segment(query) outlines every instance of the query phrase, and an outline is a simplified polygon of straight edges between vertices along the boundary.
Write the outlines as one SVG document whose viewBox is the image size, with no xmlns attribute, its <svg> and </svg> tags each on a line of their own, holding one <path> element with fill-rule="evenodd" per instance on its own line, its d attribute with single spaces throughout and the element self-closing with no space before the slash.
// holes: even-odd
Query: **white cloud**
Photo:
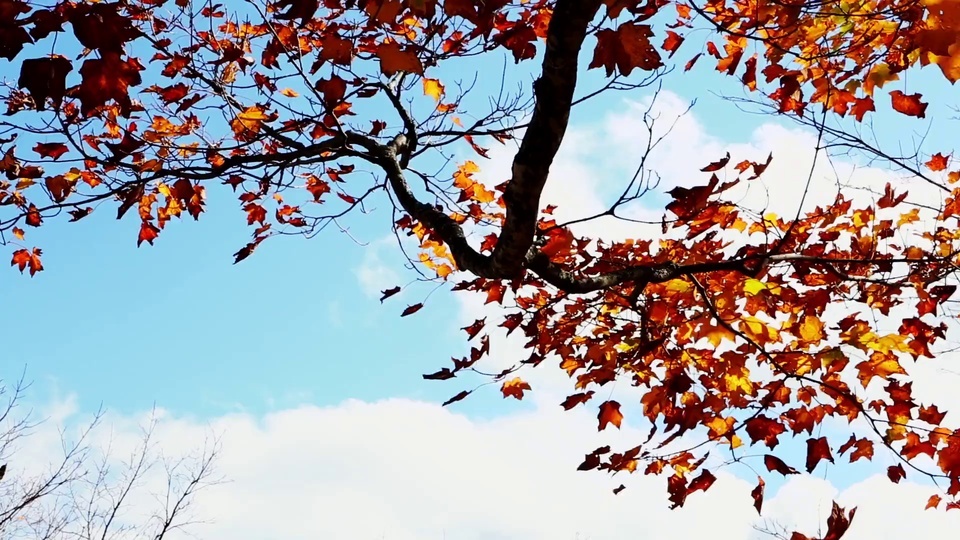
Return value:
<svg viewBox="0 0 960 540">
<path fill-rule="evenodd" d="M 230 481 L 199 493 L 192 515 L 209 523 L 188 530 L 200 538 L 262 539 L 266 538 L 305 539 L 524 539 L 589 538 L 593 540 L 703 538 L 734 540 L 757 537 L 751 527 L 760 522 L 750 503 L 750 485 L 720 470 L 716 484 L 706 493 L 693 494 L 682 509 L 668 510 L 664 478 L 635 475 L 611 478 L 601 473 L 575 471 L 585 449 L 601 442 L 635 439 L 641 435 L 626 425 L 624 431 L 595 434 L 595 419 L 581 412 L 565 413 L 554 405 L 485 421 L 473 420 L 432 403 L 393 399 L 370 403 L 352 400 L 330 407 L 303 406 L 259 416 L 232 414 L 204 421 L 162 415 L 154 435 L 166 455 L 176 456 L 201 443 L 210 430 L 224 434 L 216 472 Z M 765 518 L 812 533 L 822 523 L 833 497 L 859 510 L 847 540 L 895 539 L 909 531 L 933 534 L 960 526 L 960 513 L 924 512 L 922 506 L 931 489 L 906 483 L 894 487 L 886 478 L 871 478 L 839 494 L 827 482 L 806 476 L 795 477 L 765 503 Z M 111 417 L 113 446 L 118 456 L 138 442 L 142 417 Z M 54 447 L 31 446 L 31 453 L 53 454 Z M 617 496 L 610 491 L 621 482 L 629 487 Z M 144 488 L 159 489 L 159 476 Z M 888 518 L 896 508 L 896 524 Z"/>
</svg>

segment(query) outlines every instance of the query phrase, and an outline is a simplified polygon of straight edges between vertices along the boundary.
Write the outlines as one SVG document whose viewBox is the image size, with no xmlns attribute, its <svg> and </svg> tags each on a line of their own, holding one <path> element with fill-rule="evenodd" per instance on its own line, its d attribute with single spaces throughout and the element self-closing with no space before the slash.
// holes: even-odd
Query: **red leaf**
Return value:
<svg viewBox="0 0 960 540">
<path fill-rule="evenodd" d="M 799 474 L 799 471 L 787 465 L 780 458 L 769 454 L 764 456 L 764 462 L 768 471 L 777 472 L 783 475 Z"/>
<path fill-rule="evenodd" d="M 381 291 L 382 295 L 379 301 L 382 303 L 388 298 L 400 292 L 402 287 L 397 286 Z"/>
<path fill-rule="evenodd" d="M 442 403 L 442 406 L 446 406 L 451 404 L 462 400 L 468 396 L 472 391 L 462 391 L 446 401 Z"/>
<path fill-rule="evenodd" d="M 890 93 L 892 105 L 893 109 L 905 115 L 921 118 L 925 118 L 925 111 L 928 104 L 920 101 L 922 95 L 918 93 L 907 95 L 898 89 Z"/>
<path fill-rule="evenodd" d="M 431 374 L 425 374 L 421 377 L 426 380 L 445 380 L 449 379 L 454 378 L 456 374 L 448 368 L 444 368 L 439 371 Z"/>
<path fill-rule="evenodd" d="M 887 475 L 890 480 L 895 483 L 899 483 L 901 479 L 905 478 L 906 474 L 902 464 L 897 464 L 896 466 L 892 466 L 888 467 L 887 471 Z"/>
<path fill-rule="evenodd" d="M 821 437 L 816 439 L 812 438 L 807 440 L 807 448 L 806 469 L 808 473 L 812 472 L 821 460 L 826 459 L 832 463 L 834 462 L 826 437 Z"/>
<path fill-rule="evenodd" d="M 52 143 L 39 143 L 32 149 L 42 157 L 49 157 L 56 160 L 69 150 L 65 144 L 57 142 Z"/>
<path fill-rule="evenodd" d="M 708 470 L 704 469 L 698 477 L 691 481 L 686 491 L 688 495 L 696 491 L 707 491 L 713 484 L 716 480 L 716 477 Z"/>
<path fill-rule="evenodd" d="M 564 410 L 569 410 L 576 406 L 587 402 L 594 395 L 594 391 L 591 390 L 583 393 L 579 393 L 568 396 L 561 404 Z"/>
<path fill-rule="evenodd" d="M 701 169 L 701 172 L 714 172 L 723 169 L 731 159 L 730 153 L 728 151 L 725 156 L 719 160 L 711 163 Z"/>
<path fill-rule="evenodd" d="M 758 513 L 761 514 L 761 511 L 763 502 L 765 486 L 765 482 L 762 477 L 758 477 L 758 483 L 756 487 L 752 490 L 750 494 L 754 501 L 754 506 Z"/>
<path fill-rule="evenodd" d="M 420 310 L 424 305 L 421 303 L 417 303 L 409 306 L 402 311 L 401 317 L 405 317 L 409 315 L 413 314 Z"/>
<path fill-rule="evenodd" d="M 52 57 L 28 59 L 23 61 L 18 82 L 19 88 L 24 88 L 29 91 L 38 110 L 43 111 L 46 105 L 46 99 L 50 97 L 58 110 L 61 105 L 66 91 L 66 76 L 73 68 L 69 59 L 58 55 Z"/>
</svg>

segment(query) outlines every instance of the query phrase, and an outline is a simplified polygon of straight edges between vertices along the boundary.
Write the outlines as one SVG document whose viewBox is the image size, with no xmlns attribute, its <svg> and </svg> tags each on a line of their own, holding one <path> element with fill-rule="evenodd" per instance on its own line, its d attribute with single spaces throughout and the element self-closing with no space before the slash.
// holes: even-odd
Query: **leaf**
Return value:
<svg viewBox="0 0 960 540">
<path fill-rule="evenodd" d="M 730 162 L 731 156 L 728 151 L 725 156 L 719 160 L 711 163 L 701 169 L 700 168 L 701 172 L 712 172 L 717 171 L 722 169 Z"/>
<path fill-rule="evenodd" d="M 522 400 L 524 395 L 524 391 L 532 390 L 531 389 L 530 385 L 518 377 L 504 382 L 501 388 L 501 391 L 504 397 L 513 397 L 518 400 Z"/>
<path fill-rule="evenodd" d="M 591 390 L 583 393 L 573 394 L 569 396 L 560 404 L 564 410 L 569 410 L 578 405 L 585 403 L 591 399 L 595 392 Z"/>
<path fill-rule="evenodd" d="M 938 508 L 942 500 L 939 495 L 933 494 L 935 495 L 930 496 L 924 510 L 932 508 Z"/>
<path fill-rule="evenodd" d="M 807 441 L 807 446 L 806 469 L 809 474 L 814 470 L 821 460 L 825 459 L 834 464 L 834 459 L 831 453 L 827 439 L 824 436 L 819 438 L 809 438 Z"/>
<path fill-rule="evenodd" d="M 716 481 L 716 477 L 708 470 L 704 469 L 699 476 L 692 480 L 686 490 L 686 496 L 696 491 L 702 491 L 706 492 L 713 484 Z"/>
<path fill-rule="evenodd" d="M 234 254 L 234 260 L 233 264 L 237 264 L 247 258 L 253 253 L 257 246 L 257 242 L 252 242 L 247 244 L 239 250 Z"/>
<path fill-rule="evenodd" d="M 467 397 L 472 391 L 462 391 L 441 404 L 444 407 L 456 402 L 460 401 Z"/>
<path fill-rule="evenodd" d="M 410 49 L 402 49 L 398 43 L 394 42 L 388 42 L 377 47 L 376 53 L 380 60 L 380 68 L 382 73 L 389 77 L 400 71 L 418 75 L 423 75 L 423 66 L 420 59 L 415 52 Z"/>
<path fill-rule="evenodd" d="M 381 291 L 380 303 L 382 303 L 388 298 L 395 295 L 401 291 L 401 286 L 394 286 L 396 287 L 389 288 L 385 290 Z"/>
<path fill-rule="evenodd" d="M 893 109 L 905 115 L 912 116 L 919 118 L 924 118 L 926 109 L 928 104 L 920 101 L 921 94 L 917 93 L 908 95 L 899 90 L 890 92 L 892 105 Z"/>
<path fill-rule="evenodd" d="M 26 89 L 31 95 L 37 110 L 42 111 L 46 109 L 46 99 L 51 99 L 58 110 L 61 106 L 66 92 L 66 77 L 73 69 L 72 63 L 63 56 L 56 55 L 51 57 L 28 59 L 23 61 L 17 87 Z"/>
<path fill-rule="evenodd" d="M 945 156 L 939 152 L 929 157 L 931 159 L 925 163 L 928 169 L 934 172 L 937 172 L 945 170 L 950 162 L 950 156 Z"/>
<path fill-rule="evenodd" d="M 901 479 L 905 478 L 906 474 L 902 464 L 897 464 L 896 466 L 892 466 L 888 467 L 887 471 L 887 475 L 890 480 L 894 483 L 898 483 Z"/>
<path fill-rule="evenodd" d="M 894 354 L 877 351 L 872 353 L 868 360 L 859 363 L 855 366 L 859 371 L 859 378 L 864 388 L 866 388 L 870 381 L 875 377 L 879 377 L 885 380 L 894 374 L 906 374 L 906 373 Z"/>
<path fill-rule="evenodd" d="M 43 267 L 40 258 L 42 254 L 41 250 L 33 247 L 33 251 L 29 251 L 25 249 L 16 250 L 13 254 L 11 266 L 17 266 L 22 274 L 25 269 L 29 268 L 29 272 L 32 278 L 38 272 L 42 271 Z"/>
<path fill-rule="evenodd" d="M 620 428 L 623 417 L 622 413 L 620 411 L 620 405 L 618 402 L 610 400 L 605 402 L 600 405 L 600 411 L 598 415 L 599 424 L 598 431 L 604 430 L 607 425 L 611 424 L 618 428 Z"/>
<path fill-rule="evenodd" d="M 439 371 L 431 374 L 425 374 L 421 377 L 426 380 L 445 380 L 453 378 L 456 376 L 455 372 L 448 368 L 444 368 Z"/>
<path fill-rule="evenodd" d="M 99 107 L 112 100 L 120 107 L 121 115 L 128 117 L 131 111 L 132 103 L 129 93 L 129 87 L 141 84 L 140 71 L 144 69 L 135 59 L 122 60 L 119 52 L 101 52 L 101 58 L 85 60 L 79 71 L 82 80 L 75 97 L 81 102 L 81 114 L 88 117 Z"/>
<path fill-rule="evenodd" d="M 597 44 L 589 68 L 604 67 L 609 78 L 616 68 L 624 77 L 628 75 L 636 68 L 646 71 L 651 71 L 663 65 L 660 55 L 649 40 L 653 35 L 650 25 L 637 24 L 629 22 L 620 25 L 616 30 L 602 29 L 596 33 Z"/>
<path fill-rule="evenodd" d="M 765 486 L 765 482 L 762 477 L 758 477 L 758 483 L 756 487 L 752 490 L 750 494 L 754 501 L 754 507 L 760 516 L 763 503 Z"/>
<path fill-rule="evenodd" d="M 431 97 L 438 102 L 442 99 L 445 91 L 444 87 L 438 79 L 424 78 L 423 81 L 423 87 L 424 95 Z"/>
<path fill-rule="evenodd" d="M 39 143 L 32 149 L 42 157 L 49 157 L 55 160 L 59 159 L 63 154 L 68 152 L 69 148 L 63 143 L 53 142 L 55 143 Z"/>
<path fill-rule="evenodd" d="M 401 317 L 405 317 L 415 313 L 423 307 L 423 303 L 418 303 L 409 306 L 402 311 Z"/>
<path fill-rule="evenodd" d="M 816 344 L 823 340 L 824 336 L 823 329 L 823 323 L 818 317 L 810 315 L 805 315 L 799 328 L 800 336 L 804 341 L 812 344 Z"/>
<path fill-rule="evenodd" d="M 142 221 L 141 228 L 138 237 L 137 245 L 138 247 L 145 241 L 152 245 L 154 241 L 158 236 L 160 231 L 155 225 L 147 221 Z"/>
<path fill-rule="evenodd" d="M 783 475 L 799 474 L 799 471 L 787 465 L 779 458 L 773 455 L 768 454 L 764 456 L 764 462 L 768 471 L 773 472 L 777 472 Z"/>
</svg>

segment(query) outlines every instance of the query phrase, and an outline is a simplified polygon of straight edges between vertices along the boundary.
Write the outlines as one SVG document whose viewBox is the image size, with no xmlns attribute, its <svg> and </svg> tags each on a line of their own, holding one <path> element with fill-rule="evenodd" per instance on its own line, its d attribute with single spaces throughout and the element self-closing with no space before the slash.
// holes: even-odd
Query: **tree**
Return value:
<svg viewBox="0 0 960 540">
<path fill-rule="evenodd" d="M 143 436 L 138 445 L 126 456 L 111 455 L 110 448 L 91 443 L 104 416 L 100 411 L 72 437 L 61 431 L 62 455 L 44 469 L 28 466 L 42 456 L 42 437 L 37 437 L 41 424 L 20 411 L 26 386 L 22 379 L 11 385 L 0 384 L 0 487 L 0 539 L 30 538 L 48 540 L 77 538 L 85 540 L 127 538 L 151 538 L 160 540 L 196 522 L 189 514 L 196 492 L 216 482 L 212 466 L 218 450 L 215 444 L 196 455 L 170 461 L 158 454 L 153 439 L 154 418 L 144 427 Z M 140 499 L 150 496 L 156 507 L 152 510 Z"/>
<path fill-rule="evenodd" d="M 10 181 L 0 185 L 0 227 L 12 247 L 12 265 L 32 275 L 43 270 L 41 248 L 25 242 L 29 231 L 69 214 L 72 222 L 115 204 L 118 220 L 135 208 L 139 243 L 153 244 L 174 217 L 202 215 L 208 188 L 236 191 L 253 239 L 235 253 L 235 264 L 249 257 L 266 239 L 285 234 L 312 235 L 379 198 L 393 203 L 396 233 L 416 239 L 423 275 L 504 305 L 503 329 L 526 336 L 530 357 L 494 377 L 506 397 L 522 398 L 532 387 L 515 372 L 555 361 L 576 383 L 562 407 L 596 406 L 599 430 L 620 426 L 627 406 L 599 396 L 598 388 L 619 379 L 637 389 L 640 408 L 634 420 L 651 424 L 649 439 L 630 449 L 597 448 L 580 468 L 664 475 L 674 507 L 716 479 L 704 464 L 708 448 L 724 447 L 736 462 L 764 463 L 753 499 L 761 510 L 766 473 L 794 474 L 788 452 L 772 453 L 782 441 L 798 439 L 808 471 L 849 452 L 850 460 L 871 459 L 879 446 L 897 460 L 888 471 L 893 482 L 914 471 L 943 481 L 948 508 L 960 491 L 960 432 L 943 425 L 944 411 L 914 399 L 907 367 L 936 353 L 949 336 L 941 315 L 955 297 L 960 206 L 949 156 L 938 151 L 923 165 L 885 152 L 833 118 L 864 122 L 885 91 L 895 112 L 923 119 L 927 105 L 920 94 L 883 88 L 911 68 L 935 63 L 948 81 L 959 79 L 960 9 L 955 2 L 906 0 L 747 2 L 698 1 L 500 0 L 284 0 L 226 5 L 185 1 L 63 2 L 41 8 L 21 0 L 0 0 L 4 56 L 21 64 L 19 80 L 7 93 L 6 148 L 0 167 Z M 661 220 L 637 225 L 637 238 L 613 242 L 575 235 L 576 223 L 619 217 L 652 187 L 643 164 L 605 213 L 560 223 L 539 203 L 573 107 L 605 94 L 654 84 L 681 47 L 685 71 L 711 57 L 718 72 L 737 77 L 772 112 L 814 126 L 822 143 L 860 151 L 935 185 L 946 197 L 943 205 L 914 200 L 901 186 L 888 184 L 873 203 L 840 191 L 831 204 L 782 216 L 750 212 L 733 202 L 734 187 L 760 179 L 774 156 L 758 161 L 716 156 L 704 160 L 702 185 L 673 188 Z M 455 73 L 499 51 L 535 72 L 532 93 L 500 91 L 485 105 Z M 469 147 L 482 158 L 494 142 L 517 144 L 509 180 L 492 187 L 477 181 L 474 160 L 449 163 L 448 148 Z M 464 329 L 477 344 L 466 357 L 425 378 L 449 379 L 471 370 L 490 352 L 488 323 L 483 319 Z M 766 446 L 769 453 L 743 457 L 735 451 L 745 444 Z M 825 421 L 844 435 L 813 436 Z M 895 227 L 915 232 L 906 242 L 893 237 Z M 408 317 L 423 306 L 417 302 L 402 311 Z"/>
</svg>

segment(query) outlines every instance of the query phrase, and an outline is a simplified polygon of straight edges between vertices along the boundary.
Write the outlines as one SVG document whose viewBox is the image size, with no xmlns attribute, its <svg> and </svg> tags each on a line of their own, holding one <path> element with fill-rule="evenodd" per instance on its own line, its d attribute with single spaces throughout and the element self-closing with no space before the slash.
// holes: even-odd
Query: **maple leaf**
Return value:
<svg viewBox="0 0 960 540">
<path fill-rule="evenodd" d="M 376 53 L 380 60 L 380 68 L 382 73 L 389 77 L 400 71 L 421 75 L 423 74 L 423 66 L 420 59 L 415 52 L 409 49 L 402 49 L 398 43 L 394 42 L 389 42 L 380 45 L 377 49 Z"/>
<path fill-rule="evenodd" d="M 939 152 L 932 155 L 930 159 L 925 164 L 930 170 L 936 172 L 945 170 L 948 166 L 951 156 L 945 156 Z"/>
<path fill-rule="evenodd" d="M 380 302 L 382 303 L 388 298 L 400 292 L 402 287 L 396 286 L 391 288 L 381 291 L 382 297 L 381 295 Z"/>
<path fill-rule="evenodd" d="M 42 111 L 46 109 L 46 99 L 50 98 L 58 110 L 62 104 L 66 91 L 66 77 L 73 69 L 72 63 L 63 56 L 56 55 L 51 57 L 27 59 L 22 62 L 20 75 L 18 81 L 19 88 L 23 88 L 30 92 L 37 110 Z"/>
<path fill-rule="evenodd" d="M 101 58 L 85 60 L 79 71 L 82 80 L 75 97 L 81 102 L 81 114 L 88 117 L 98 108 L 113 100 L 120 106 L 121 114 L 126 117 L 130 115 L 132 103 L 129 94 L 129 87 L 141 84 L 140 72 L 145 68 L 135 59 L 122 60 L 120 52 L 102 52 Z"/>
<path fill-rule="evenodd" d="M 777 472 L 783 475 L 799 474 L 799 471 L 787 465 L 779 458 L 770 454 L 764 455 L 764 462 L 768 471 Z"/>
<path fill-rule="evenodd" d="M 401 317 L 405 317 L 415 313 L 421 309 L 422 309 L 423 305 L 422 303 L 418 303 L 409 306 L 402 311 Z"/>
<path fill-rule="evenodd" d="M 758 477 L 758 483 L 756 487 L 752 490 L 750 494 L 754 502 L 754 507 L 758 513 L 758 516 L 761 512 L 763 502 L 765 486 L 765 482 L 762 477 Z"/>
<path fill-rule="evenodd" d="M 893 483 L 897 483 L 907 475 L 901 463 L 894 466 L 888 467 L 887 472 L 888 477 Z"/>
<path fill-rule="evenodd" d="M 152 245 L 154 241 L 159 235 L 160 229 L 150 222 L 144 221 L 143 220 L 137 242 L 138 247 L 145 241 Z"/>
<path fill-rule="evenodd" d="M 564 410 L 569 410 L 578 405 L 585 403 L 591 399 L 595 392 L 591 390 L 586 392 L 569 395 L 561 404 Z"/>
<path fill-rule="evenodd" d="M 629 22 L 620 25 L 616 30 L 604 29 L 596 33 L 597 45 L 589 68 L 604 67 L 609 78 L 616 69 L 626 77 L 636 68 L 646 71 L 651 71 L 663 65 L 660 55 L 649 41 L 653 34 L 650 26 Z"/>
<path fill-rule="evenodd" d="M 808 473 L 813 471 L 821 460 L 825 459 L 834 464 L 834 459 L 831 453 L 827 439 L 824 436 L 819 438 L 809 438 L 807 441 L 807 448 L 806 469 Z"/>
<path fill-rule="evenodd" d="M 462 400 L 466 398 L 472 391 L 461 391 L 459 393 L 442 403 L 442 406 L 447 406 L 451 404 Z"/>
<path fill-rule="evenodd" d="M 532 390 L 531 389 L 530 385 L 518 377 L 504 382 L 501 388 L 501 391 L 504 397 L 513 397 L 519 400 L 522 400 L 524 395 L 524 391 Z"/>
<path fill-rule="evenodd" d="M 444 94 L 444 87 L 438 79 L 424 78 L 423 81 L 423 87 L 424 95 L 431 97 L 438 102 L 441 100 Z"/>
<path fill-rule="evenodd" d="M 890 92 L 892 106 L 896 111 L 909 116 L 914 116 L 918 118 L 924 118 L 926 109 L 928 104 L 920 101 L 921 95 L 918 93 L 908 95 L 899 90 Z"/>
<path fill-rule="evenodd" d="M 600 411 L 598 415 L 599 425 L 598 430 L 601 431 L 609 424 L 615 425 L 619 430 L 623 416 L 620 410 L 620 405 L 618 402 L 610 400 L 605 402 L 600 405 Z"/>
<path fill-rule="evenodd" d="M 33 251 L 29 251 L 25 249 L 19 249 L 13 253 L 13 257 L 11 262 L 11 266 L 17 266 L 22 274 L 27 267 L 31 276 L 43 270 L 43 268 L 40 257 L 42 254 L 41 250 L 33 247 Z"/>
<path fill-rule="evenodd" d="M 39 143 L 32 149 L 42 157 L 49 157 L 55 160 L 59 159 L 63 154 L 69 151 L 68 147 L 64 143 L 55 142 L 53 143 Z"/>
</svg>

